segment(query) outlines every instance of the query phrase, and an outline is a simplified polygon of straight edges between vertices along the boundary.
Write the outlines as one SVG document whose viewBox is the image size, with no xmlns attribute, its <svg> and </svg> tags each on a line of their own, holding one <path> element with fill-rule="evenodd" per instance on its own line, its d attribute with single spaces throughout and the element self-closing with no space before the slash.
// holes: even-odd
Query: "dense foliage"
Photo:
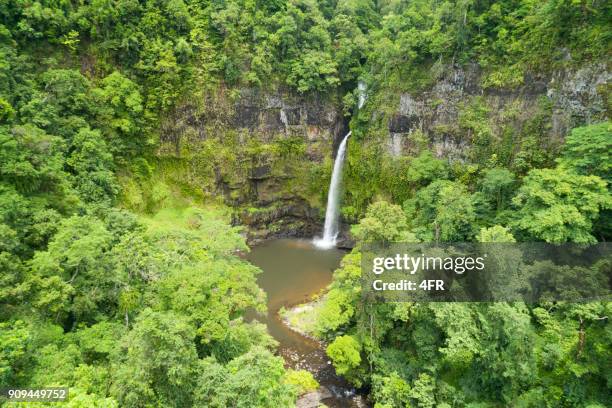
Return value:
<svg viewBox="0 0 612 408">
<path fill-rule="evenodd" d="M 337 270 L 324 302 L 317 306 L 314 334 L 330 341 L 327 352 L 338 372 L 357 386 L 368 386 L 376 407 L 495 407 L 502 406 L 525 407 L 602 407 L 610 405 L 610 341 L 610 302 L 595 302 L 575 304 L 565 302 L 519 303 L 373 303 L 361 296 L 361 244 L 369 242 L 418 241 L 420 236 L 425 241 L 433 239 L 433 235 L 413 233 L 423 221 L 411 216 L 413 209 L 408 207 L 404 215 L 400 206 L 380 201 L 370 205 L 367 215 L 354 229 L 360 244 L 343 260 L 341 268 Z M 473 239 L 483 242 L 514 242 L 515 238 L 507 227 L 497 225 L 481 229 Z M 457 218 L 450 216 L 440 221 L 442 231 L 444 222 L 453 227 Z M 539 239 L 540 229 L 536 228 L 528 239 Z M 539 225 L 548 224 L 548 219 L 530 220 Z M 439 235 L 440 240 L 451 241 L 457 237 Z M 561 237 L 553 234 L 548 241 L 555 242 Z M 563 236 L 568 241 L 582 236 Z M 390 223 L 389 213 L 399 222 Z M 515 216 L 519 219 L 525 216 L 519 213 Z"/>
<path fill-rule="evenodd" d="M 361 245 L 370 242 L 459 242 L 463 241 L 502 242 L 529 241 L 592 243 L 610 238 L 609 211 L 612 205 L 607 165 L 612 132 L 608 122 L 574 129 L 568 138 L 554 168 L 532 169 L 519 180 L 513 172 L 503 167 L 488 168 L 468 180 L 461 180 L 452 171 L 440 172 L 430 156 L 424 161 L 411 160 L 411 170 L 404 172 L 403 193 L 408 197 L 401 206 L 384 201 L 376 201 L 369 206 L 365 216 L 352 228 L 359 245 L 342 261 L 322 305 L 318 306 L 314 334 L 331 341 L 326 351 L 338 371 L 357 386 L 369 386 L 376 407 L 498 407 L 602 407 L 610 405 L 610 352 L 612 345 L 609 301 L 574 304 L 565 302 L 519 303 L 371 303 L 361 296 Z M 410 181 L 417 174 L 426 174 L 433 170 L 440 174 L 421 186 Z"/>
<path fill-rule="evenodd" d="M 252 86 L 343 97 L 346 113 L 355 108 L 357 80 L 364 80 L 372 93 L 388 90 L 417 91 L 429 85 L 445 65 L 477 63 L 484 69 L 483 86 L 511 88 L 522 84 L 530 71 L 545 72 L 605 59 L 609 54 L 611 3 L 594 0 L 458 0 L 289 0 L 95 0 L 91 1 L 7 0 L 0 1 L 0 386 L 70 386 L 69 407 L 292 407 L 298 393 L 314 389 L 317 383 L 307 372 L 286 371 L 265 326 L 243 320 L 246 309 L 264 309 L 265 297 L 255 282 L 259 271 L 236 254 L 247 249 L 240 230 L 231 226 L 227 209 L 216 202 L 204 203 L 202 191 L 209 186 L 177 183 L 180 176 L 165 178 L 157 155 L 165 119 L 207 90 Z M 359 249 L 344 258 L 318 317 L 317 334 L 331 341 L 327 351 L 337 370 L 356 385 L 368 387 L 378 407 L 413 406 L 609 406 L 611 329 L 609 304 L 481 305 L 363 305 L 359 296 Z M 533 240 L 588 243 L 611 238 L 610 122 L 578 127 L 569 134 L 558 157 L 539 144 L 543 125 L 536 120 L 522 130 L 520 145 L 512 155 L 495 154 L 485 103 L 477 98 L 464 107 L 458 123 L 459 131 L 476 136 L 469 162 L 451 163 L 435 156 L 423 142 L 414 156 L 382 161 L 380 152 L 350 147 L 345 216 L 352 221 L 362 218 L 354 231 L 359 243 L 371 241 Z M 227 134 L 203 143 L 208 155 L 201 165 L 212 182 L 217 162 L 237 162 Z M 299 140 L 286 139 L 274 145 L 272 154 L 290 161 L 305 154 Z M 365 140 L 371 110 L 353 119 L 355 140 Z M 246 143 L 250 157 L 263 153 L 259 147 Z M 376 194 L 389 200 L 373 202 Z M 327 181 L 325 173 L 312 178 Z"/>
</svg>

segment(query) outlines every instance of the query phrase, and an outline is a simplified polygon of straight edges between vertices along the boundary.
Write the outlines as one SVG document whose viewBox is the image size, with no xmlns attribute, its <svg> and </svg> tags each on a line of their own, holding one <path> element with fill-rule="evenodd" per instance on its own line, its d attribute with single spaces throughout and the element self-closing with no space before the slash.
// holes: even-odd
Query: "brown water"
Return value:
<svg viewBox="0 0 612 408">
<path fill-rule="evenodd" d="M 331 282 L 333 270 L 338 267 L 344 252 L 335 248 L 325 250 L 319 249 L 306 240 L 282 239 L 268 242 L 253 248 L 247 256 L 249 261 L 263 270 L 258 279 L 259 284 L 268 295 L 268 315 L 255 317 L 267 325 L 270 333 L 279 343 L 278 353 L 285 359 L 287 367 L 298 369 L 305 369 L 313 373 L 320 385 L 331 391 L 332 397 L 321 401 L 330 407 L 364 407 L 363 399 L 345 380 L 337 376 L 324 350 L 324 345 L 292 330 L 284 324 L 278 313 L 281 307 L 289 307 L 308 301 L 313 295 L 318 293 Z"/>
</svg>

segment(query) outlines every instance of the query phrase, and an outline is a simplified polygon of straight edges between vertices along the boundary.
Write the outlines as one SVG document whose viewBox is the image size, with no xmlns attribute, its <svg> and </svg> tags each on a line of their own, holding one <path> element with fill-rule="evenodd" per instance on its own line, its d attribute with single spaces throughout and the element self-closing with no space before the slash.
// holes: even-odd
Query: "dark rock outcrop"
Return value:
<svg viewBox="0 0 612 408">
<path fill-rule="evenodd" d="M 348 129 L 348 121 L 342 114 L 339 102 L 332 97 L 316 95 L 301 96 L 288 92 L 267 93 L 256 89 L 241 89 L 237 97 L 230 97 L 228 90 L 220 90 L 216 95 L 207 95 L 204 101 L 183 107 L 170 116 L 163 127 L 160 156 L 189 161 L 202 144 L 209 139 L 215 139 L 226 145 L 233 138 L 238 140 L 232 147 L 237 157 L 237 163 L 226 163 L 215 168 L 215 189 L 209 193 L 223 196 L 226 202 L 235 209 L 235 223 L 248 226 L 248 239 L 251 243 L 274 237 L 299 236 L 313 236 L 318 233 L 323 221 L 321 209 L 312 207 L 312 197 L 306 197 L 303 188 L 295 189 L 296 179 L 304 180 L 307 163 L 321 163 L 337 151 L 337 146 Z M 302 141 L 305 151 L 302 157 L 279 158 L 277 154 L 270 153 L 270 148 L 250 157 L 247 145 L 272 146 L 279 141 L 297 139 Z"/>
</svg>

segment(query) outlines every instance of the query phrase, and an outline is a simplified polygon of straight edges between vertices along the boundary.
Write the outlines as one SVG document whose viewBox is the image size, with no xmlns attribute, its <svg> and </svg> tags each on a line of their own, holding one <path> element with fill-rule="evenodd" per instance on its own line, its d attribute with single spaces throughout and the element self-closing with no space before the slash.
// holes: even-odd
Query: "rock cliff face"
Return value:
<svg viewBox="0 0 612 408">
<path fill-rule="evenodd" d="M 273 237 L 292 236 L 313 236 L 320 233 L 331 164 L 330 160 L 343 136 L 348 130 L 348 118 L 343 116 L 339 96 L 317 95 L 301 96 L 288 92 L 267 93 L 253 89 L 230 90 L 221 88 L 215 93 L 209 93 L 200 101 L 185 106 L 169 118 L 163 127 L 160 157 L 189 163 L 192 182 L 206 194 L 220 196 L 235 209 L 235 222 L 248 226 L 250 243 Z M 383 118 L 383 137 L 388 153 L 394 157 L 416 153 L 424 139 L 434 153 L 451 161 L 468 159 L 475 132 L 486 131 L 499 138 L 507 134 L 515 144 L 530 127 L 538 126 L 536 134 L 545 134 L 543 145 L 555 149 L 569 129 L 583 124 L 607 119 L 609 115 L 610 73 L 604 63 L 549 75 L 528 75 L 523 86 L 511 90 L 483 87 L 482 70 L 474 64 L 460 67 L 447 67 L 428 90 L 414 94 L 396 95 L 397 107 Z M 373 119 L 380 116 L 381 109 L 373 107 Z M 483 131 L 473 124 L 487 126 Z"/>
<path fill-rule="evenodd" d="M 266 93 L 251 89 L 242 89 L 235 96 L 224 90 L 214 95 L 209 95 L 200 104 L 187 106 L 177 112 L 164 126 L 162 145 L 160 156 L 189 161 L 196 160 L 206 141 L 217 140 L 221 145 L 230 146 L 235 157 L 233 165 L 225 160 L 214 165 L 214 182 L 205 190 L 212 195 L 222 195 L 227 203 L 235 209 L 236 222 L 248 226 L 250 243 L 271 237 L 294 236 L 312 236 L 318 233 L 322 222 L 323 196 L 328 180 L 324 162 L 330 158 L 348 128 L 348 120 L 343 116 L 338 103 L 332 97 L 315 95 L 303 97 L 288 93 Z"/>
<path fill-rule="evenodd" d="M 318 95 L 304 97 L 282 92 L 271 94 L 254 89 L 244 89 L 231 92 L 223 88 L 213 95 L 207 95 L 204 100 L 183 107 L 168 119 L 163 127 L 162 138 L 162 153 L 167 154 L 169 146 L 174 146 L 178 154 L 181 143 L 192 143 L 220 136 L 220 132 L 233 130 L 240 132 L 246 137 L 251 137 L 265 143 L 276 139 L 295 136 L 302 138 L 311 149 L 307 152 L 313 155 L 313 159 L 321 160 L 320 151 L 314 149 L 316 142 L 337 141 L 347 129 L 348 121 L 342 116 L 338 102 L 331 98 Z"/>
<path fill-rule="evenodd" d="M 474 64 L 461 67 L 447 67 L 430 90 L 415 95 L 407 93 L 400 95 L 397 109 L 388 121 L 387 151 L 394 156 L 411 153 L 415 147 L 412 135 L 417 130 L 426 136 L 432 149 L 438 156 L 453 159 L 464 159 L 471 140 L 465 135 L 470 129 L 461 129 L 461 114 L 477 99 L 487 112 L 493 134 L 502 132 L 501 127 L 508 124 L 510 115 L 511 126 L 519 130 L 537 115 L 541 115 L 547 128 L 545 132 L 552 143 L 559 142 L 571 128 L 608 118 L 610 108 L 608 99 L 611 75 L 604 64 L 594 65 L 572 71 L 556 72 L 549 76 L 527 75 L 524 80 L 524 85 L 515 89 L 483 88 L 482 83 L 482 70 Z"/>
</svg>

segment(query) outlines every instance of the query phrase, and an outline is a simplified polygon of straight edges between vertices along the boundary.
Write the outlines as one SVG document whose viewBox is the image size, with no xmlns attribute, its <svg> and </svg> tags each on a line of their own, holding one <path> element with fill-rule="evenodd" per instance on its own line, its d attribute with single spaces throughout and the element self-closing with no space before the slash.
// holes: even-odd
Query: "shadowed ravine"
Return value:
<svg viewBox="0 0 612 408">
<path fill-rule="evenodd" d="M 346 381 L 336 375 L 334 369 L 325 353 L 324 345 L 297 332 L 285 325 L 279 314 L 280 308 L 297 305 L 310 299 L 312 295 L 318 293 L 330 283 L 333 272 L 339 265 L 343 252 L 337 249 L 320 250 L 310 242 L 305 240 L 276 240 L 254 247 L 247 257 L 251 263 L 261 268 L 263 272 L 259 277 L 259 285 L 266 291 L 268 298 L 268 315 L 256 317 L 259 321 L 266 323 L 271 334 L 279 343 L 278 353 L 285 359 L 287 367 L 311 371 L 321 386 L 320 395 L 329 397 L 320 401 L 330 407 L 366 407 L 363 399 Z M 304 407 L 309 407 L 308 402 L 302 402 Z"/>
</svg>

